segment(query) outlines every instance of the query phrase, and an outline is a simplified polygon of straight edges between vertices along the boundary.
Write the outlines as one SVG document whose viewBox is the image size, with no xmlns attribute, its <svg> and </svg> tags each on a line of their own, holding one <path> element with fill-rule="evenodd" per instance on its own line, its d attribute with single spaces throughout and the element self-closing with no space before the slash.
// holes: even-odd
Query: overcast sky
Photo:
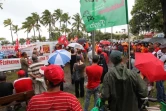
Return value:
<svg viewBox="0 0 166 111">
<path fill-rule="evenodd" d="M 19 25 L 20 28 L 23 21 L 24 22 L 26 17 L 30 16 L 32 12 L 36 12 L 41 15 L 42 12 L 46 9 L 50 10 L 52 12 L 57 9 L 59 8 L 63 10 L 63 12 L 68 12 L 70 16 L 80 12 L 80 5 L 79 0 L 3 0 L 5 1 L 1 0 L 4 4 L 3 5 L 3 10 L 0 10 L 0 37 L 6 37 L 8 38 L 6 39 L 11 41 L 11 37 L 10 32 L 8 27 L 4 27 L 3 22 L 6 19 L 10 17 L 14 25 Z M 132 7 L 134 4 L 134 0 L 128 0 L 129 14 L 131 11 Z M 48 37 L 48 35 L 47 28 L 43 27 L 42 26 L 42 30 L 41 34 L 44 36 Z M 128 26 L 125 25 L 123 26 L 114 27 L 114 32 L 119 31 L 120 31 Z M 26 33 L 23 32 L 25 31 L 20 31 L 18 32 L 19 38 L 26 38 Z M 108 28 L 106 30 L 107 32 L 111 30 L 112 29 Z M 29 36 L 33 35 L 33 33 L 32 31 L 29 35 Z M 16 35 L 14 33 L 14 40 L 16 39 Z M 129 15 L 130 20 L 131 19 L 131 15 Z"/>
</svg>

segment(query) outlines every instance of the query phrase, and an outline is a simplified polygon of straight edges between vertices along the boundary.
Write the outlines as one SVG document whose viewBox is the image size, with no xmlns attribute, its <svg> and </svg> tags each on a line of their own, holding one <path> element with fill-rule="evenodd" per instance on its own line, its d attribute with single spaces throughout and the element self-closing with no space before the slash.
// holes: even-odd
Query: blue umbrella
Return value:
<svg viewBox="0 0 166 111">
<path fill-rule="evenodd" d="M 63 49 L 61 50 L 57 50 L 49 56 L 48 62 L 51 64 L 61 65 L 64 66 L 65 64 L 71 60 L 71 53 Z"/>
</svg>

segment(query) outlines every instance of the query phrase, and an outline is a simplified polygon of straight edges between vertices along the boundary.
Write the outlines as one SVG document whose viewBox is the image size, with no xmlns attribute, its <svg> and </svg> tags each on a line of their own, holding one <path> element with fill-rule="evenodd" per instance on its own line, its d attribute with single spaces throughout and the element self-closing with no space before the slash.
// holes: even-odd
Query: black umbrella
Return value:
<svg viewBox="0 0 166 111">
<path fill-rule="evenodd" d="M 165 44 L 166 42 L 166 38 L 154 37 L 156 38 L 152 38 L 148 41 L 150 42 L 155 43 Z"/>
<path fill-rule="evenodd" d="M 80 38 L 80 40 L 79 38 L 77 42 L 81 44 L 82 44 L 86 43 L 86 39 L 82 38 Z"/>
</svg>

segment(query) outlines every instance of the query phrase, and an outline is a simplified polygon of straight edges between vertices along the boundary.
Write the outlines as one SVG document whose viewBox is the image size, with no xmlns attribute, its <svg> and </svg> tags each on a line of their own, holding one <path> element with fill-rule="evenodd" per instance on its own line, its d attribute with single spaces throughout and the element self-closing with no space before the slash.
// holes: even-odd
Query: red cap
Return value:
<svg viewBox="0 0 166 111">
<path fill-rule="evenodd" d="M 55 85 L 59 84 L 60 82 L 64 82 L 64 72 L 62 68 L 60 66 L 56 65 L 50 65 L 45 69 L 44 74 L 46 79 L 51 82 Z"/>
<path fill-rule="evenodd" d="M 16 73 L 20 76 L 24 76 L 25 75 L 25 71 L 24 70 L 20 70 Z"/>
<path fill-rule="evenodd" d="M 100 54 L 102 53 L 102 48 L 98 48 L 98 49 L 97 53 Z"/>
</svg>

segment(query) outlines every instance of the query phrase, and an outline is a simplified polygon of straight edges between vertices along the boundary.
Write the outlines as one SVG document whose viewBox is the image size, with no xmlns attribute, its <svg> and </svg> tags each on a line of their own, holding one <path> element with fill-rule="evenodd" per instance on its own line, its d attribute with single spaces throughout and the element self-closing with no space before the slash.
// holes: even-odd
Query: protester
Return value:
<svg viewBox="0 0 166 111">
<path fill-rule="evenodd" d="M 85 104 L 84 111 L 88 111 L 89 104 L 92 93 L 94 96 L 94 104 L 97 102 L 99 90 L 101 80 L 102 72 L 103 74 L 103 69 L 102 67 L 98 65 L 99 57 L 98 55 L 94 55 L 93 58 L 93 62 L 91 66 L 87 66 L 86 68 L 86 72 L 88 79 L 87 89 L 86 91 Z"/>
<path fill-rule="evenodd" d="M 166 101 L 166 97 L 164 85 L 164 81 L 158 81 L 156 82 L 157 94 L 157 98 L 159 102 L 164 101 Z M 166 71 L 166 53 L 165 55 L 166 51 L 166 44 L 164 44 L 160 46 L 160 49 L 162 49 L 157 52 L 157 56 L 164 64 L 164 68 Z"/>
<path fill-rule="evenodd" d="M 70 66 L 71 78 L 73 74 L 73 67 L 76 62 L 76 54 L 74 49 L 71 49 L 71 55 Z M 71 83 L 74 84 L 74 80 L 71 80 Z"/>
<path fill-rule="evenodd" d="M 77 61 L 74 65 L 73 71 L 74 73 L 74 75 L 78 77 L 76 81 L 75 79 L 75 94 L 77 98 L 81 97 L 82 99 L 84 96 L 84 78 L 85 68 L 85 64 L 82 62 L 80 57 L 77 57 Z"/>
<path fill-rule="evenodd" d="M 21 65 L 21 69 L 25 71 L 25 76 L 28 77 L 28 67 L 29 67 L 27 59 L 26 61 L 27 57 L 27 53 L 25 52 L 24 51 L 21 55 L 21 60 L 20 58 Z"/>
<path fill-rule="evenodd" d="M 122 62 L 122 53 L 119 51 L 115 51 L 111 53 L 110 58 L 113 65 L 113 66 L 110 70 L 105 76 L 104 78 L 103 85 L 102 89 L 101 96 L 102 101 L 108 101 L 108 104 L 109 110 L 114 111 L 137 111 L 139 110 L 138 105 L 138 99 L 143 98 L 147 96 L 147 88 L 145 82 L 141 79 L 140 75 L 137 74 L 127 69 L 127 68 Z"/>
<path fill-rule="evenodd" d="M 31 78 L 25 78 L 25 74 L 26 74 L 24 70 L 20 70 L 16 73 L 18 74 L 18 79 L 14 81 L 13 85 L 16 93 L 19 93 L 33 90 L 33 84 Z"/>
<path fill-rule="evenodd" d="M 12 83 L 6 82 L 6 75 L 2 72 L 0 72 L 0 97 L 9 96 L 7 95 L 12 95 L 13 93 L 13 88 L 14 90 Z"/>
<path fill-rule="evenodd" d="M 83 54 L 82 54 L 80 49 L 78 49 L 77 52 L 77 57 L 80 56 L 82 62 L 84 62 L 84 58 Z"/>
<path fill-rule="evenodd" d="M 77 98 L 71 94 L 64 92 L 60 91 L 60 85 L 64 80 L 64 72 L 60 66 L 55 65 L 51 65 L 47 67 L 44 72 L 45 81 L 47 86 L 47 92 L 45 92 L 39 95 L 34 96 L 30 101 L 27 108 L 27 111 L 61 111 L 61 110 L 66 111 L 83 111 L 79 102 Z"/>
<path fill-rule="evenodd" d="M 28 74 L 29 74 L 33 81 L 33 85 L 35 93 L 35 94 L 39 94 L 46 91 L 46 86 L 44 82 L 36 80 L 39 79 L 43 78 L 44 77 L 40 74 L 39 70 L 41 66 L 44 66 L 44 64 L 39 62 L 38 61 L 37 55 L 33 54 L 32 58 L 33 62 L 33 64 L 29 66 L 28 70 Z"/>
<path fill-rule="evenodd" d="M 105 75 L 108 71 L 108 68 L 105 58 L 108 58 L 104 56 L 107 56 L 106 52 L 105 54 L 101 52 L 103 51 L 100 49 L 99 48 L 98 53 L 99 58 L 98 65 L 99 65 L 104 68 L 103 69 L 101 80 L 101 84 L 103 81 L 103 79 Z"/>
</svg>

